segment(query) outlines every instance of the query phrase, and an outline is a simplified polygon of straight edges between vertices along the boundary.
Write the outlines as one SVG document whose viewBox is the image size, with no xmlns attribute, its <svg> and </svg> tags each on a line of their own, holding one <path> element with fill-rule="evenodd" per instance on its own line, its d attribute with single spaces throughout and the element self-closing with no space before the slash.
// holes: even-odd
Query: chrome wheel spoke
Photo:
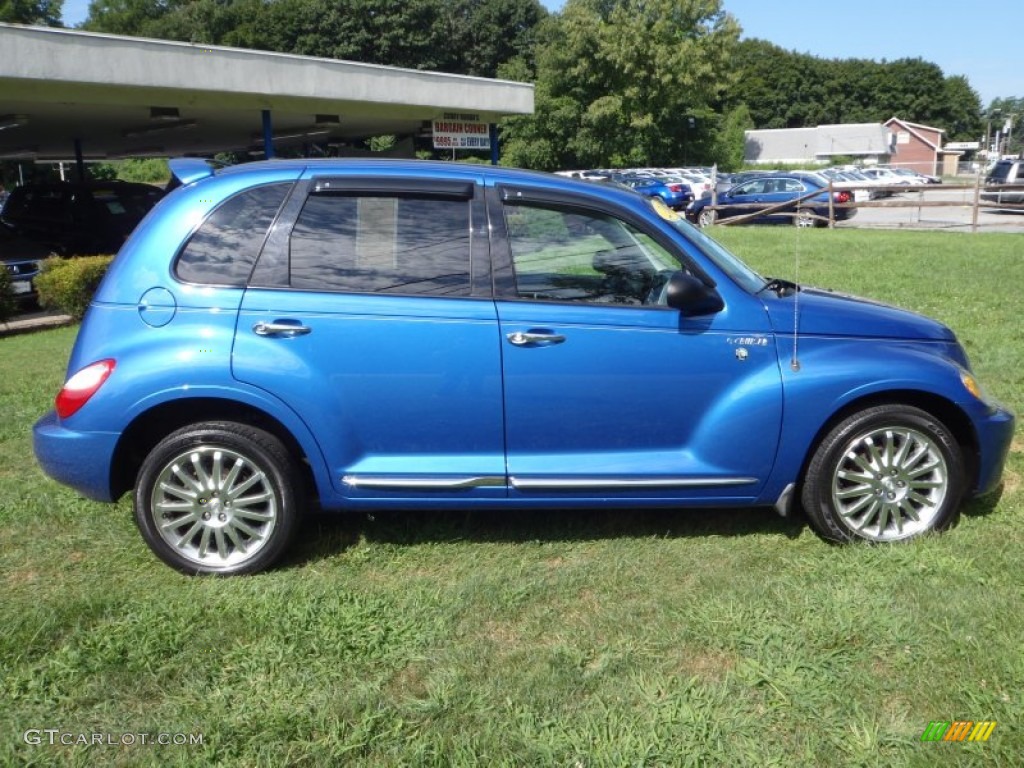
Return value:
<svg viewBox="0 0 1024 768">
<path fill-rule="evenodd" d="M 240 459 L 237 459 L 233 464 L 222 484 L 221 490 L 230 490 L 236 481 L 239 474 L 244 466 L 244 462 Z"/>
<path fill-rule="evenodd" d="M 873 477 L 877 474 L 878 468 L 870 463 L 860 454 L 852 452 L 848 454 L 848 458 L 852 460 L 856 466 L 861 467 L 868 476 Z"/>
<path fill-rule="evenodd" d="M 838 473 L 838 477 L 843 480 L 847 480 L 855 482 L 866 483 L 871 483 L 875 478 L 874 473 L 856 472 L 841 470 Z"/>
<path fill-rule="evenodd" d="M 216 451 L 213 455 L 213 463 L 211 477 L 211 489 L 219 491 L 223 489 L 222 470 L 222 465 L 223 455 L 221 451 Z"/>
<path fill-rule="evenodd" d="M 901 441 L 896 453 L 893 458 L 894 465 L 901 466 L 906 466 L 906 454 L 910 447 L 912 440 L 912 436 L 907 432 L 905 431 L 900 433 Z"/>
<path fill-rule="evenodd" d="M 871 502 L 870 506 L 859 522 L 855 523 L 855 526 L 860 530 L 864 530 L 875 517 L 877 511 L 880 503 L 876 500 L 870 500 Z"/>
<path fill-rule="evenodd" d="M 237 522 L 238 519 L 244 519 L 255 520 L 261 522 L 266 522 L 273 519 L 273 514 L 271 513 L 262 511 L 236 508 L 233 512 Z"/>
<path fill-rule="evenodd" d="M 251 539 L 257 539 L 261 538 L 260 533 L 241 520 L 236 518 L 233 522 L 233 527 L 229 527 L 227 530 L 230 536 L 234 537 L 236 535 L 233 531 L 237 530 L 244 534 Z M 244 551 L 244 546 L 240 544 L 241 545 Z"/>
<path fill-rule="evenodd" d="M 213 528 L 213 533 L 218 555 L 222 560 L 227 558 L 228 554 L 228 546 L 225 537 L 223 528 Z"/>
<path fill-rule="evenodd" d="M 192 513 L 187 515 L 162 522 L 160 526 L 161 530 L 168 531 L 179 529 L 184 525 L 190 523 L 194 523 L 199 517 L 194 513 Z"/>
<path fill-rule="evenodd" d="M 867 450 L 872 460 L 872 466 L 879 470 L 883 469 L 887 466 L 884 460 L 881 452 L 873 439 L 867 439 L 866 444 Z"/>
<path fill-rule="evenodd" d="M 239 485 L 235 487 L 229 487 L 226 491 L 226 497 L 231 500 L 235 500 L 240 495 L 257 483 L 262 481 L 264 478 L 262 473 L 256 473 L 244 481 Z"/>
<path fill-rule="evenodd" d="M 201 484 L 192 476 L 184 471 L 180 466 L 176 465 L 172 468 L 172 473 L 180 482 L 181 486 L 191 487 L 196 494 L 201 494 L 205 490 Z"/>
<path fill-rule="evenodd" d="M 213 485 L 212 480 L 209 474 L 203 466 L 202 457 L 198 452 L 194 452 L 190 457 L 195 476 L 199 485 L 201 492 L 208 492 L 213 490 Z"/>
<path fill-rule="evenodd" d="M 166 493 L 173 495 L 181 499 L 186 499 L 190 502 L 194 502 L 199 495 L 195 492 L 176 485 L 172 485 L 165 481 L 159 484 L 159 488 Z"/>
<path fill-rule="evenodd" d="M 246 507 L 262 503 L 271 498 L 273 494 L 268 491 L 263 491 L 265 492 L 255 495 L 232 499 L 232 503 L 238 506 Z"/>
<path fill-rule="evenodd" d="M 247 550 L 247 546 L 243 538 L 239 536 L 236 530 L 237 526 L 237 522 L 234 525 L 226 527 L 224 530 L 224 534 L 230 541 L 233 547 L 244 554 Z"/>
<path fill-rule="evenodd" d="M 157 510 L 163 512 L 188 511 L 192 510 L 195 505 L 193 501 L 163 501 L 155 505 Z"/>
<path fill-rule="evenodd" d="M 883 503 L 880 507 L 878 522 L 878 529 L 880 533 L 885 530 L 888 524 L 890 515 L 889 514 L 889 507 Z"/>
<path fill-rule="evenodd" d="M 837 497 L 841 499 L 846 499 L 864 496 L 866 494 L 871 494 L 872 489 L 869 485 L 863 484 L 837 492 Z"/>
<path fill-rule="evenodd" d="M 844 516 L 851 517 L 856 515 L 867 506 L 872 503 L 876 498 L 872 495 L 864 495 L 858 502 L 840 511 Z"/>
<path fill-rule="evenodd" d="M 932 471 L 936 469 L 940 466 L 940 462 L 935 461 L 907 471 L 908 477 L 915 478 Z"/>
</svg>

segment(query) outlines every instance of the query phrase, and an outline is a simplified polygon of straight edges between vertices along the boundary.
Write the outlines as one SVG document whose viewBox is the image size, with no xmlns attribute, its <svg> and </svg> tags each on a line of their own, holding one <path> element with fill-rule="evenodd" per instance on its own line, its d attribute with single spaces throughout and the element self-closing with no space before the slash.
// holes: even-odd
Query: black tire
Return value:
<svg viewBox="0 0 1024 768">
<path fill-rule="evenodd" d="M 955 522 L 964 493 L 965 473 L 961 449 L 948 428 L 931 414 L 911 406 L 891 404 L 872 407 L 849 416 L 831 430 L 816 449 L 804 478 L 801 500 L 810 523 L 823 538 L 837 542 L 860 540 L 883 542 L 911 539 L 932 531 L 944 530 Z"/>
<path fill-rule="evenodd" d="M 251 574 L 267 568 L 284 553 L 295 531 L 303 502 L 302 488 L 295 460 L 278 438 L 260 429 L 233 422 L 197 423 L 171 433 L 153 448 L 139 469 L 134 494 L 135 519 L 144 539 L 156 555 L 171 567 L 188 574 Z"/>
</svg>

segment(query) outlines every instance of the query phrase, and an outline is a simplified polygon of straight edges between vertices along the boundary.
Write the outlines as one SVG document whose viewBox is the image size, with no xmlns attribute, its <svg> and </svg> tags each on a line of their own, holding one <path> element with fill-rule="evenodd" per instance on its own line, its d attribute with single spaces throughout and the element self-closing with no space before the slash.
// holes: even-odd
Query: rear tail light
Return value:
<svg viewBox="0 0 1024 768">
<path fill-rule="evenodd" d="M 675 183 L 671 184 L 666 185 L 670 191 L 674 193 L 679 193 L 683 191 L 683 185 Z"/>
<path fill-rule="evenodd" d="M 70 377 L 55 398 L 55 408 L 58 415 L 61 419 L 66 419 L 78 411 L 99 389 L 114 370 L 116 364 L 114 359 L 106 359 L 94 363 L 80 370 Z"/>
<path fill-rule="evenodd" d="M 836 194 L 836 202 L 842 204 L 847 203 L 851 201 L 852 197 L 851 193 L 847 191 L 842 191 Z"/>
</svg>

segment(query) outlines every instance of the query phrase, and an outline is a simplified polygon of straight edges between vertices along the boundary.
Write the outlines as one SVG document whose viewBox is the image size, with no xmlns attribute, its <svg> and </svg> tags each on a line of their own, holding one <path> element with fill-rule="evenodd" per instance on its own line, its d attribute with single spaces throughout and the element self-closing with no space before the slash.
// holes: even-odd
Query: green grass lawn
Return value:
<svg viewBox="0 0 1024 768">
<path fill-rule="evenodd" d="M 246 579 L 186 578 L 157 562 L 133 526 L 128 499 L 112 506 L 88 502 L 44 477 L 31 458 L 30 426 L 58 389 L 75 328 L 0 339 L 0 738 L 0 765 L 491 766 L 851 766 L 1020 765 L 1024 749 L 1024 581 L 1020 564 L 1024 541 L 1024 444 L 1019 427 L 1001 496 L 971 503 L 957 528 L 946 534 L 899 546 L 828 546 L 797 521 L 783 521 L 769 511 L 414 513 L 309 518 L 290 557 L 275 571 Z M 800 281 L 869 296 L 934 315 L 957 330 L 989 392 L 1024 414 L 1024 239 L 1020 235 L 798 230 L 780 226 L 712 231 L 763 274 L 793 278 L 797 251 Z M 988 743 L 921 743 L 920 736 L 931 720 L 997 720 Z M 202 734 L 202 745 L 171 746 L 60 745 L 95 733 L 117 740 L 123 734 Z M 27 730 L 59 729 L 54 746 L 25 744 Z"/>
</svg>

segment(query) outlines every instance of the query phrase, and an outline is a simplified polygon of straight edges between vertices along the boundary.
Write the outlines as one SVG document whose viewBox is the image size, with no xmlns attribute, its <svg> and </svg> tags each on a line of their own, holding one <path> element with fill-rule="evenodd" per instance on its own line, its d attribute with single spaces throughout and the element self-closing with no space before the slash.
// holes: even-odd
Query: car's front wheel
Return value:
<svg viewBox="0 0 1024 768">
<path fill-rule="evenodd" d="M 134 493 L 135 519 L 144 538 L 156 555 L 173 567 L 185 573 L 241 574 L 257 572 L 271 565 L 285 551 L 300 515 L 302 495 L 294 460 L 278 438 L 260 429 L 232 422 L 205 422 L 180 429 L 159 442 L 145 459 L 139 472 Z"/>
<path fill-rule="evenodd" d="M 946 426 L 930 414 L 914 407 L 890 404 L 868 408 L 845 419 L 829 432 L 814 453 L 804 480 L 802 502 L 810 523 L 826 539 L 842 542 L 860 539 L 877 542 L 885 542 L 909 539 L 928 532 L 945 529 L 954 522 L 962 499 L 964 484 L 964 463 L 960 447 Z"/>
</svg>

